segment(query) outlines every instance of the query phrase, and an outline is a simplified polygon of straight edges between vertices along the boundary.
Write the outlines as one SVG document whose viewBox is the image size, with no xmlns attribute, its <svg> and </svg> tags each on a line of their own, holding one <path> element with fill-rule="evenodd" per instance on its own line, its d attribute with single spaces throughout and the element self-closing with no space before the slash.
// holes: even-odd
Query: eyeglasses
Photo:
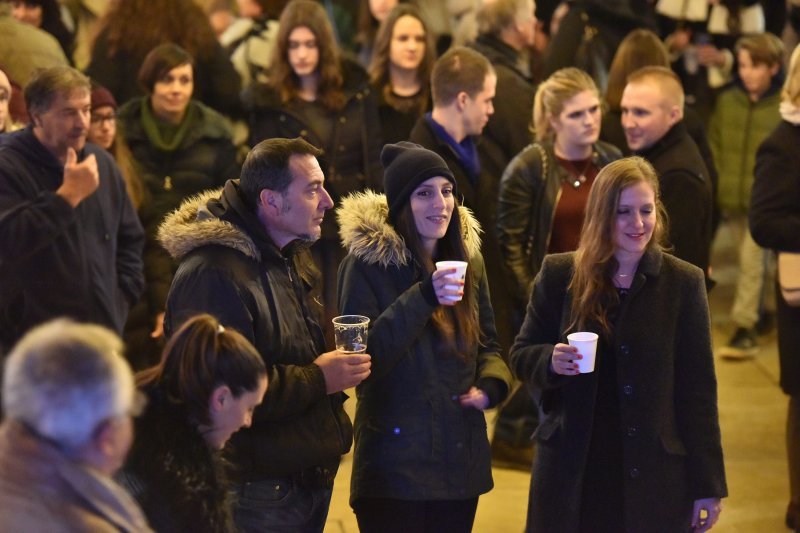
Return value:
<svg viewBox="0 0 800 533">
<path fill-rule="evenodd" d="M 92 124 L 101 124 L 105 122 L 114 123 L 116 118 L 115 114 L 92 114 L 90 120 Z"/>
</svg>

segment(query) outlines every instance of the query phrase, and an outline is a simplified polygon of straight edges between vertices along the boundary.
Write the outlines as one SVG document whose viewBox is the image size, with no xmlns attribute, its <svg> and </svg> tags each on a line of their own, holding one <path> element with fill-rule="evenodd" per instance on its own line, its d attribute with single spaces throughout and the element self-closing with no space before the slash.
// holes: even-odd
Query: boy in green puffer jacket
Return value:
<svg viewBox="0 0 800 533">
<path fill-rule="evenodd" d="M 753 241 L 747 225 L 747 213 L 750 200 L 756 152 L 761 143 L 780 122 L 779 108 L 782 71 L 783 45 L 779 38 L 769 33 L 745 36 L 738 41 L 735 48 L 737 59 L 738 79 L 719 95 L 709 128 L 709 140 L 719 174 L 718 201 L 723 218 L 739 245 L 739 270 L 731 317 L 735 330 L 729 342 L 720 349 L 719 356 L 730 359 L 752 358 L 758 351 L 756 325 L 765 315 L 763 307 L 766 265 L 770 255 Z"/>
</svg>

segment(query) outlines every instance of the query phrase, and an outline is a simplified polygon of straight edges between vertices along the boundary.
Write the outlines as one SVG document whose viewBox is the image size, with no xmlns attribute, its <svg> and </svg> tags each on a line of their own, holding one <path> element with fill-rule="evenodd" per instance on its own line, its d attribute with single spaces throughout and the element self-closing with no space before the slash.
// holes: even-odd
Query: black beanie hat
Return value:
<svg viewBox="0 0 800 533">
<path fill-rule="evenodd" d="M 453 194 L 457 195 L 455 178 L 443 159 L 439 155 L 412 142 L 402 141 L 395 144 L 386 144 L 381 153 L 381 161 L 384 168 L 384 187 L 389 209 L 389 222 L 394 223 L 400 210 L 414 190 L 423 182 L 432 177 L 444 177 L 452 183 L 454 188 Z"/>
</svg>

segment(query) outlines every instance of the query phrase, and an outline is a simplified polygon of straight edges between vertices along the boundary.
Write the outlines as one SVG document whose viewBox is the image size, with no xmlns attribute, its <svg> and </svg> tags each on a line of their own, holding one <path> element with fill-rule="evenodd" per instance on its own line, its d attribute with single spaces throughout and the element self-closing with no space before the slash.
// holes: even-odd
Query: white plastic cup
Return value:
<svg viewBox="0 0 800 533">
<path fill-rule="evenodd" d="M 445 276 L 450 280 L 456 282 L 465 280 L 466 272 L 468 263 L 464 261 L 439 261 L 435 263 L 437 270 L 456 269 L 456 273 Z M 450 301 L 456 302 L 461 301 L 462 296 L 458 295 L 449 295 L 444 297 Z M 461 290 L 461 286 L 456 284 L 444 286 L 449 290 Z"/>
<path fill-rule="evenodd" d="M 598 340 L 598 334 L 591 332 L 575 332 L 568 335 L 567 338 L 569 345 L 578 348 L 578 352 L 583 358 L 574 360 L 578 366 L 579 373 L 590 373 L 595 370 L 596 351 Z"/>
</svg>

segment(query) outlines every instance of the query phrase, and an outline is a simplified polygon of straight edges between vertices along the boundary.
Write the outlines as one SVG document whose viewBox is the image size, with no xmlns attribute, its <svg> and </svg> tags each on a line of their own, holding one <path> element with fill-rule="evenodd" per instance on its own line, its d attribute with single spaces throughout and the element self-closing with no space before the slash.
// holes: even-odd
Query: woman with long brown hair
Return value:
<svg viewBox="0 0 800 533">
<path fill-rule="evenodd" d="M 137 83 L 137 73 L 147 54 L 156 47 L 166 42 L 172 42 L 186 50 L 195 60 L 195 98 L 218 111 L 228 115 L 235 115 L 240 111 L 239 96 L 241 85 L 240 78 L 223 48 L 219 44 L 206 16 L 194 0 L 126 0 L 114 2 L 98 24 L 98 32 L 92 46 L 91 62 L 86 70 L 87 75 L 110 90 L 121 106 L 134 97 L 143 95 L 146 90 Z"/>
<path fill-rule="evenodd" d="M 375 50 L 369 68 L 370 82 L 377 97 L 383 142 L 392 143 L 408 139 L 413 128 L 419 118 L 431 108 L 430 87 L 430 76 L 436 57 L 432 36 L 426 23 L 415 6 L 410 4 L 401 4 L 394 8 L 388 15 L 379 28 L 375 42 Z"/>
<path fill-rule="evenodd" d="M 665 213 L 659 198 L 659 181 L 651 165 L 641 158 L 633 157 L 612 162 L 601 170 L 590 193 L 578 251 L 546 256 L 534 284 L 525 321 L 510 354 L 514 374 L 540 392 L 544 417 L 535 434 L 537 452 L 533 468 L 527 532 L 707 531 L 716 523 L 721 509 L 720 498 L 727 496 L 717 408 L 716 385 L 704 275 L 700 269 L 663 251 L 660 244 L 667 231 Z M 587 331 L 597 334 L 595 370 L 579 374 L 578 362 L 585 354 L 567 343 L 568 334 Z"/>
<path fill-rule="evenodd" d="M 440 156 L 415 144 L 402 142 L 385 146 L 381 158 L 385 168 L 385 196 L 370 192 L 355 194 L 343 200 L 337 214 L 340 223 L 342 240 L 349 252 L 340 269 L 339 281 L 341 313 L 364 315 L 371 319 L 367 345 L 372 358 L 372 375 L 357 387 L 358 401 L 355 422 L 355 449 L 350 498 L 362 532 L 446 531 L 463 533 L 471 530 L 479 495 L 492 489 L 491 458 L 483 411 L 500 403 L 508 393 L 511 373 L 501 359 L 480 245 L 478 223 L 467 209 L 459 206 L 454 176 Z M 453 280 L 454 269 L 437 267 L 435 263 L 446 259 L 467 262 L 466 278 Z"/>
</svg>

